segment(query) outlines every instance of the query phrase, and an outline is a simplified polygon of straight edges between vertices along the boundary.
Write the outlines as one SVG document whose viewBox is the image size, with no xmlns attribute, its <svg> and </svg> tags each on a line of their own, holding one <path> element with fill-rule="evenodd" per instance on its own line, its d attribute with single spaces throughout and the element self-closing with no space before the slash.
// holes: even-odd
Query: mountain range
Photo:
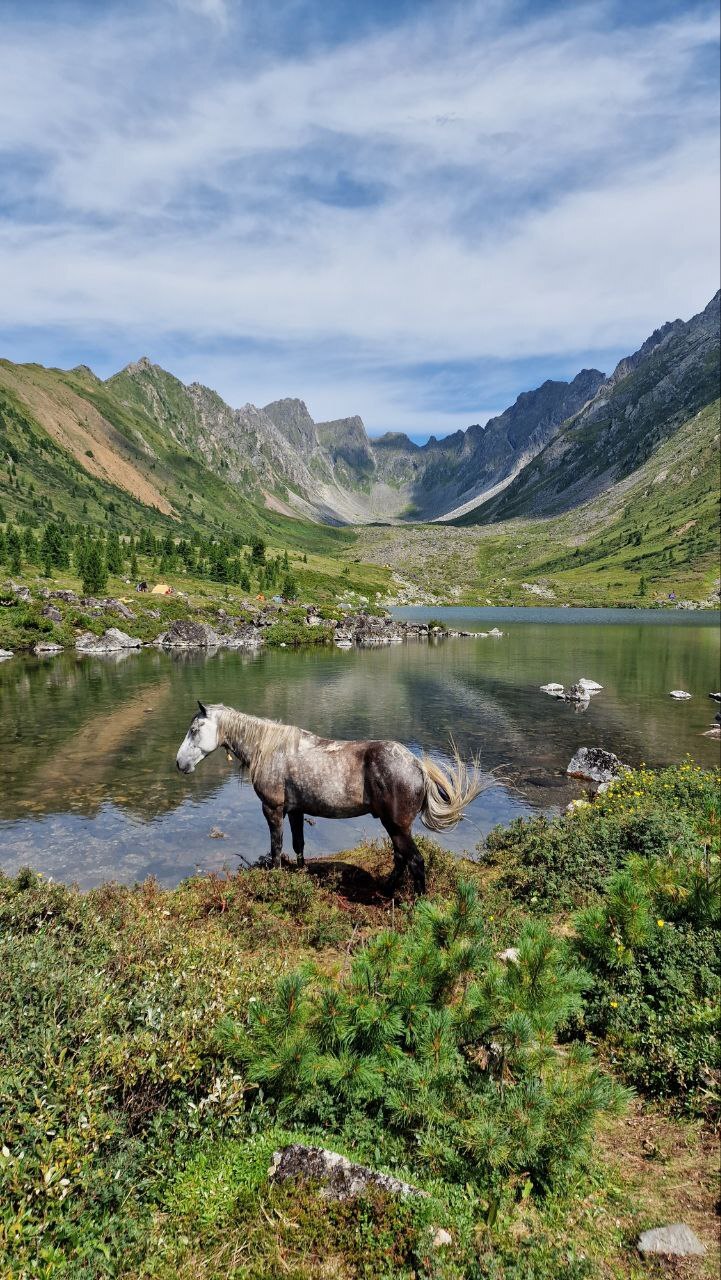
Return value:
<svg viewBox="0 0 721 1280">
<path fill-rule="evenodd" d="M 85 365 L 66 371 L 0 361 L 0 451 L 11 459 L 43 462 L 36 475 L 85 501 L 107 506 L 109 491 L 169 521 L 199 516 L 211 504 L 252 524 L 300 521 L 339 526 L 372 523 L 450 521 L 466 524 L 493 523 L 517 516 L 549 516 L 574 509 L 636 472 L 662 443 L 719 395 L 719 296 L 718 292 L 705 309 L 688 321 L 676 320 L 660 327 L 607 377 L 597 369 L 583 369 L 569 382 L 548 380 L 486 423 L 419 446 L 401 432 L 370 439 L 359 416 L 314 423 L 303 400 L 291 398 L 233 409 L 213 390 L 198 383 L 186 385 L 145 356 L 104 381 Z M 10 483 L 11 505 L 18 505 L 24 486 Z"/>
</svg>

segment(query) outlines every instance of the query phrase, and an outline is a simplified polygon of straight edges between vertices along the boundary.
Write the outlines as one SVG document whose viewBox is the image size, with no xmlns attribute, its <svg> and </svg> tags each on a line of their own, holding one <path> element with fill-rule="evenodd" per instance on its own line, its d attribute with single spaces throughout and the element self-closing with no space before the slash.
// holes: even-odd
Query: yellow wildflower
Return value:
<svg viewBox="0 0 721 1280">
<path fill-rule="evenodd" d="M 663 928 L 666 922 L 662 919 L 657 919 L 657 925 L 659 928 Z"/>
</svg>

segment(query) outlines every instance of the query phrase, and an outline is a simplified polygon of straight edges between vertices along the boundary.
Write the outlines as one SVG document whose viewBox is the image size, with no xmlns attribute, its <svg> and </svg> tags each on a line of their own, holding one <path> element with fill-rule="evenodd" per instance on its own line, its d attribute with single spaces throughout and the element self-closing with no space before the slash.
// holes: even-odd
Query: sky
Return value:
<svg viewBox="0 0 721 1280">
<path fill-rule="evenodd" d="M 583 366 L 609 370 L 665 320 L 694 315 L 716 291 L 719 277 L 718 6 L 641 0 L 554 4 L 539 0 L 124 0 L 3 0 L 3 38 L 0 47 L 0 356 L 66 367 L 85 362 L 105 377 L 144 353 L 183 379 L 212 385 L 233 406 L 299 395 L 317 421 L 360 413 L 372 434 L 403 429 L 419 440 L 484 421 L 546 378 L 570 378 Z"/>
</svg>

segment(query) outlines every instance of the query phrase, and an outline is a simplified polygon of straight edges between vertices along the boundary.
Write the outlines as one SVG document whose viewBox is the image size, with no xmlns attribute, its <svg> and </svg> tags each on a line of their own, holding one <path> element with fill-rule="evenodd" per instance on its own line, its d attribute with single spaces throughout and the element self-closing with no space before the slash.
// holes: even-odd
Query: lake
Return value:
<svg viewBox="0 0 721 1280">
<path fill-rule="evenodd" d="M 565 777 L 565 767 L 578 746 L 603 746 L 630 763 L 665 764 L 688 754 L 707 767 L 718 762 L 718 743 L 702 736 L 717 708 L 706 695 L 720 686 L 718 614 L 625 610 L 438 609 L 396 609 L 396 617 L 436 619 L 474 630 L 503 629 L 504 637 L 414 642 L 370 650 L 272 651 L 253 656 L 236 652 L 164 654 L 153 649 L 108 657 L 15 658 L 0 665 L 0 722 L 4 749 L 0 809 L 0 866 L 7 874 L 29 864 L 54 878 L 90 887 L 111 879 L 131 883 L 152 874 L 167 886 L 196 871 L 238 866 L 238 853 L 250 863 L 266 852 L 269 839 L 258 801 L 248 784 L 239 785 L 238 770 L 218 751 L 189 778 L 176 773 L 175 754 L 199 698 L 300 725 L 325 736 L 394 738 L 443 760 L 451 734 L 463 753 L 477 753 L 495 781 L 470 807 L 469 820 L 441 840 L 455 851 L 472 850 L 493 824 L 536 812 L 557 812 L 583 789 Z M 366 835 L 383 836 L 381 825 L 369 818 L 336 822 L 319 820 L 305 832 L 307 856 L 346 849 Z M 583 713 L 540 692 L 539 685 L 555 680 L 568 686 L 583 675 L 605 686 Z M 676 702 L 667 695 L 678 687 L 693 693 L 691 701 Z M 226 838 L 210 837 L 216 827 Z"/>
</svg>

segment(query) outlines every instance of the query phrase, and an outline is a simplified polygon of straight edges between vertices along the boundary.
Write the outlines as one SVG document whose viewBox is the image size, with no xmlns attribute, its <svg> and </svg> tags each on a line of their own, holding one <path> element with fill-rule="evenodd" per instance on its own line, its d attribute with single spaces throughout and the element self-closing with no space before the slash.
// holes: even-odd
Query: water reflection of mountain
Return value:
<svg viewBox="0 0 721 1280">
<path fill-rule="evenodd" d="M 65 655 L 52 661 L 18 660 L 0 667 L 0 706 L 6 750 L 0 817 L 11 820 L 58 813 L 92 815 L 109 803 L 145 821 L 173 811 L 189 797 L 202 804 L 226 781 L 230 767 L 219 752 L 190 779 L 177 776 L 173 758 L 199 697 L 304 726 L 328 737 L 397 737 L 415 749 L 444 754 L 451 735 L 463 753 L 480 753 L 484 769 L 497 769 L 534 806 L 545 807 L 563 798 L 565 765 L 579 744 L 602 744 L 631 761 L 665 762 L 689 751 L 708 764 L 716 758 L 714 744 L 699 736 L 711 717 L 705 696 L 717 672 L 718 634 L 712 627 L 642 625 L 565 627 L 528 624 L 514 627 L 503 640 L 459 640 L 437 645 L 410 644 L 377 651 L 266 654 L 257 659 L 236 653 L 165 655 L 149 649 L 122 662 Z M 581 673 L 599 680 L 605 687 L 583 716 L 539 693 L 538 686 L 552 678 L 570 685 Z M 698 693 L 693 703 L 674 704 L 666 694 L 676 686 Z"/>
</svg>

